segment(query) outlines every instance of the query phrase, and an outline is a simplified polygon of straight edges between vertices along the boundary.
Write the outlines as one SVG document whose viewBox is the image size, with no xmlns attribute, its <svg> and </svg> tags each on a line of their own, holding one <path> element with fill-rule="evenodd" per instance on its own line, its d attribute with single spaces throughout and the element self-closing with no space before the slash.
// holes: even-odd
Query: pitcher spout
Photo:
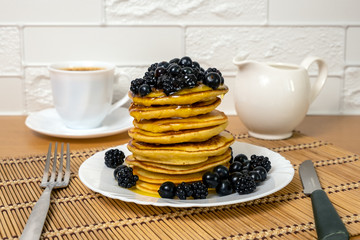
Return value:
<svg viewBox="0 0 360 240">
<path fill-rule="evenodd" d="M 247 62 L 246 60 L 249 55 L 249 53 L 244 53 L 246 54 L 239 54 L 233 58 L 233 63 L 240 68 L 241 66 Z"/>
</svg>

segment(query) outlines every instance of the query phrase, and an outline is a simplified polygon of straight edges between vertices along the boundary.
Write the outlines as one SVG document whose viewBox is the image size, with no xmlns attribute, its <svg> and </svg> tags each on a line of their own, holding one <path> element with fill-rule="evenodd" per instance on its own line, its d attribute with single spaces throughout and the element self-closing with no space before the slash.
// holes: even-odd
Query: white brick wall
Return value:
<svg viewBox="0 0 360 240">
<path fill-rule="evenodd" d="M 232 63 L 232 58 L 239 54 L 249 54 L 248 58 L 260 61 L 278 61 L 298 64 L 308 55 L 316 55 L 325 59 L 329 66 L 329 77 L 323 91 L 311 106 L 308 114 L 360 114 L 360 13 L 360 1 L 356 0 L 226 0 L 185 0 L 179 1 L 157 0 L 152 1 L 130 0 L 33 0 L 29 1 L 13 0 L 0 0 L 0 115 L 25 114 L 53 106 L 52 102 L 48 71 L 45 67 L 51 62 L 67 60 L 96 60 L 116 63 L 119 72 L 125 72 L 133 78 L 141 76 L 148 65 L 154 62 L 187 55 L 198 61 L 203 67 L 214 66 L 222 71 L 230 90 L 219 108 L 229 114 L 235 114 L 232 98 L 235 93 L 232 88 L 235 80 L 236 68 Z M 128 89 L 118 88 L 118 93 Z M 313 81 L 315 68 L 311 72 Z"/>
</svg>

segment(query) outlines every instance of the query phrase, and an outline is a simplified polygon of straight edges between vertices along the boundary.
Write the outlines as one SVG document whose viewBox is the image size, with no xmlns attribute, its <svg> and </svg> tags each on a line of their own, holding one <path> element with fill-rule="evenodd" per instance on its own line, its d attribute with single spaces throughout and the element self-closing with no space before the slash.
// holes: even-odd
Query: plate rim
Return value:
<svg viewBox="0 0 360 240">
<path fill-rule="evenodd" d="M 125 155 L 130 154 L 126 147 L 128 144 L 124 144 L 112 147 L 96 153 L 92 156 L 87 159 L 81 164 L 79 168 L 78 173 L 79 178 L 84 185 L 93 191 L 110 198 L 133 203 L 144 205 L 150 205 L 162 207 L 177 207 L 181 208 L 186 207 L 211 207 L 227 205 L 240 203 L 255 200 L 267 196 L 276 192 L 284 188 L 293 180 L 295 172 L 294 168 L 290 161 L 278 153 L 264 147 L 252 144 L 239 141 L 235 141 L 231 146 L 234 146 L 234 144 L 244 144 L 253 147 L 267 150 L 280 156 L 281 159 L 286 166 L 281 167 L 290 171 L 286 173 L 287 177 L 287 181 L 282 182 L 278 187 L 271 190 L 265 192 L 259 195 L 253 195 L 247 198 L 240 198 L 223 202 L 224 201 L 209 202 L 210 199 L 202 199 L 198 200 L 190 199 L 186 200 L 158 198 L 139 194 L 128 189 L 121 189 L 121 191 L 130 192 L 136 196 L 140 196 L 140 199 L 135 199 L 137 198 L 130 199 L 123 194 L 125 193 L 110 193 L 107 191 L 102 191 L 91 186 L 83 175 L 82 172 L 88 160 L 98 156 L 102 154 L 108 150 L 112 148 L 126 148 L 127 152 Z M 141 199 L 148 198 L 155 200 L 153 201 L 145 201 Z M 224 197 L 229 197 L 233 195 L 238 195 L 237 193 L 233 193 Z M 206 200 L 210 203 L 205 203 L 199 202 Z M 216 196 L 211 199 L 216 199 L 221 196 Z M 102 166 L 106 167 L 105 165 Z"/>
</svg>

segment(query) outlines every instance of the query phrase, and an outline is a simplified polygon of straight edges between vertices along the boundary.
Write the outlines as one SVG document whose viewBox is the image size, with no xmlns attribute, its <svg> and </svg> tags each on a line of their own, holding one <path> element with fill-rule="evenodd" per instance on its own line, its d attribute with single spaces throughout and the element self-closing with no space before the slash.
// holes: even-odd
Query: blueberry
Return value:
<svg viewBox="0 0 360 240">
<path fill-rule="evenodd" d="M 244 175 L 240 172 L 234 172 L 230 174 L 228 180 L 229 180 L 231 184 L 233 184 Z"/>
<path fill-rule="evenodd" d="M 154 74 L 155 77 L 158 78 L 167 72 L 166 68 L 164 67 L 157 67 Z"/>
<path fill-rule="evenodd" d="M 217 173 L 219 175 L 220 179 L 227 179 L 229 175 L 229 171 L 227 167 L 223 165 L 218 165 L 220 166 L 216 166 L 213 170 L 213 172 Z"/>
<path fill-rule="evenodd" d="M 234 157 L 234 162 L 239 162 L 243 163 L 247 160 L 248 160 L 247 156 L 244 154 L 239 154 Z"/>
<path fill-rule="evenodd" d="M 180 59 L 178 58 L 174 58 L 168 62 L 171 63 L 169 64 L 174 63 L 178 64 L 180 61 Z"/>
<path fill-rule="evenodd" d="M 257 171 L 250 171 L 249 174 L 249 176 L 251 176 L 257 185 L 262 181 L 262 178 L 259 172 Z"/>
<path fill-rule="evenodd" d="M 184 57 L 180 59 L 179 65 L 186 67 L 191 67 L 192 65 L 192 61 L 190 57 L 186 56 L 184 56 Z"/>
<path fill-rule="evenodd" d="M 261 181 L 262 181 L 266 180 L 267 176 L 267 172 L 265 168 L 261 166 L 258 166 L 256 167 L 252 170 L 259 173 L 261 177 Z"/>
<path fill-rule="evenodd" d="M 165 69 L 168 68 L 169 64 L 169 63 L 165 61 L 161 61 L 163 62 L 158 63 L 158 67 L 164 67 Z"/>
<path fill-rule="evenodd" d="M 218 173 L 211 172 L 207 172 L 203 175 L 202 179 L 203 183 L 209 188 L 216 188 L 220 181 L 220 175 L 219 177 Z"/>
<path fill-rule="evenodd" d="M 142 84 L 139 88 L 139 92 L 140 96 L 145 96 L 151 92 L 151 87 L 147 84 Z"/>
<path fill-rule="evenodd" d="M 250 168 L 250 161 L 244 161 L 243 165 L 242 163 L 243 167 L 242 165 L 242 170 L 248 170 L 249 172 Z"/>
<path fill-rule="evenodd" d="M 198 62 L 194 61 L 193 61 L 191 66 L 193 69 L 197 69 L 200 70 L 200 64 Z"/>
<path fill-rule="evenodd" d="M 174 76 L 179 75 L 181 71 L 181 67 L 177 64 L 173 63 L 169 65 L 168 69 L 167 69 L 170 74 Z"/>
<path fill-rule="evenodd" d="M 210 72 L 205 75 L 204 84 L 212 88 L 212 89 L 216 89 L 220 86 L 221 80 L 221 78 L 219 74 L 214 72 Z"/>
<path fill-rule="evenodd" d="M 229 180 L 225 179 L 220 182 L 216 188 L 216 193 L 221 196 L 223 196 L 231 194 L 233 191 L 232 186 Z"/>
<path fill-rule="evenodd" d="M 243 164 L 239 162 L 234 162 L 230 165 L 229 170 L 230 173 L 236 172 L 240 172 L 242 169 Z"/>
<path fill-rule="evenodd" d="M 164 182 L 160 187 L 158 191 L 159 195 L 163 198 L 167 198 L 172 199 L 175 197 L 176 185 L 172 182 Z"/>
</svg>

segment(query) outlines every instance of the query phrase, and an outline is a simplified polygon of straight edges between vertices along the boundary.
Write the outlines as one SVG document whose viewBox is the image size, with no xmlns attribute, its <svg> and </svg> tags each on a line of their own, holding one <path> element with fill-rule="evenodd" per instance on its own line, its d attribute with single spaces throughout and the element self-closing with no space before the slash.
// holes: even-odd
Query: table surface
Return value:
<svg viewBox="0 0 360 240">
<path fill-rule="evenodd" d="M 84 149 L 101 148 L 110 147 L 126 143 L 129 139 L 127 132 L 111 136 L 101 138 L 85 139 L 64 139 L 42 135 L 34 132 L 26 127 L 24 123 L 27 116 L 2 116 L 0 119 L 0 157 L 31 156 L 40 154 L 44 155 L 47 150 L 48 143 L 56 141 L 60 142 L 62 141 L 70 143 L 72 151 Z M 360 141 L 360 128 L 359 126 L 360 116 L 307 116 L 301 124 L 295 129 L 306 135 L 321 140 L 311 144 L 315 146 L 297 145 L 293 141 L 299 137 L 294 138 L 285 143 L 293 143 L 295 148 L 304 149 L 313 147 L 318 148 L 317 144 L 327 148 L 326 142 L 330 142 L 335 146 L 357 154 L 360 152 L 358 148 Z M 237 116 L 230 116 L 228 129 L 230 132 L 237 133 L 237 139 L 241 139 L 241 133 L 246 133 L 246 129 Z M 287 152 L 286 147 L 279 147 L 275 148 L 290 156 L 291 152 Z M 264 144 L 270 146 L 277 145 L 276 141 L 265 141 Z M 321 169 L 330 169 L 332 165 L 329 164 Z M 302 161 L 301 157 L 292 159 L 292 161 Z M 347 194 L 356 194 L 356 191 L 348 191 Z M 334 200 L 339 201 L 335 198 L 340 195 L 332 195 Z M 358 183 L 352 183 L 352 187 L 356 187 Z M 358 235 L 351 239 L 360 239 Z M 349 156 L 350 161 L 355 157 Z M 325 190 L 331 191 L 331 187 Z M 300 201 L 308 201 L 308 199 L 304 199 Z M 296 179 L 296 184 L 300 179 Z M 301 191 L 296 188 L 296 192 Z M 338 179 L 342 176 L 336 176 Z M 327 183 L 331 185 L 336 183 Z"/>
<path fill-rule="evenodd" d="M 110 147 L 126 143 L 129 139 L 126 132 L 111 136 L 99 138 L 87 139 L 64 139 L 42 135 L 32 131 L 25 126 L 24 122 L 27 116 L 2 116 L 0 119 L 0 157 L 17 155 L 19 156 L 41 154 L 47 151 L 48 143 L 56 141 L 65 141 L 70 143 L 72 150 L 97 147 Z M 321 140 L 330 142 L 339 147 L 358 154 L 360 153 L 360 116 L 307 116 L 301 124 L 295 129 L 304 134 Z M 246 132 L 246 129 L 237 116 L 229 116 L 229 125 L 227 129 L 231 132 Z"/>
</svg>

